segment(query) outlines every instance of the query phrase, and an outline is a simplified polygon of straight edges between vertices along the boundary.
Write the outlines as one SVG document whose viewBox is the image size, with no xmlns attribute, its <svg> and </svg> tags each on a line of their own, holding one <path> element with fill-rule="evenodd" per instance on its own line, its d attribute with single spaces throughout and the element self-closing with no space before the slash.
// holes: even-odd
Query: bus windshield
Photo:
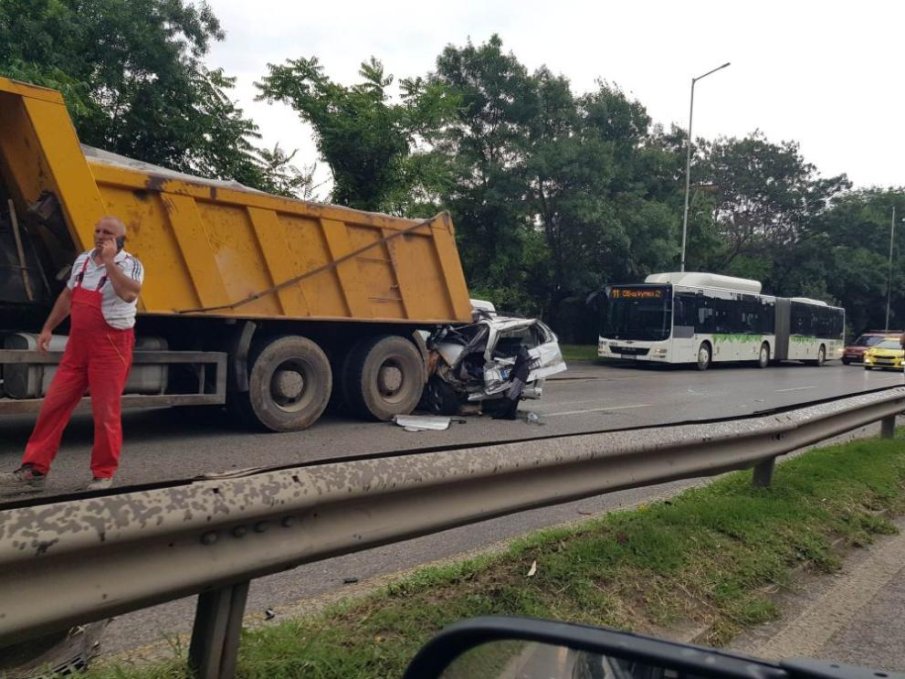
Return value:
<svg viewBox="0 0 905 679">
<path fill-rule="evenodd" d="M 613 286 L 609 291 L 607 308 L 602 336 L 611 339 L 624 339 L 648 341 L 660 341 L 669 338 L 672 324 L 671 301 L 671 288 L 667 286 Z"/>
</svg>

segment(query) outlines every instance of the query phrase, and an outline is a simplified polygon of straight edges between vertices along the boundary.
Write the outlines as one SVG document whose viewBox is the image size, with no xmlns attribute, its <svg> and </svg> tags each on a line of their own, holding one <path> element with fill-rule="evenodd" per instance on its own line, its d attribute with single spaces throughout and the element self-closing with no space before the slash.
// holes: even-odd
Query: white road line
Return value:
<svg viewBox="0 0 905 679">
<path fill-rule="evenodd" d="M 799 387 L 775 390 L 777 393 L 784 392 L 788 392 L 806 390 L 816 389 L 816 386 L 807 386 L 803 387 Z"/>
<path fill-rule="evenodd" d="M 632 405 L 605 407 L 591 409 L 555 412 L 547 413 L 538 413 L 543 417 L 550 417 L 567 415 L 582 414 L 596 412 L 621 410 L 648 407 L 650 407 L 650 404 L 633 404 Z"/>
</svg>

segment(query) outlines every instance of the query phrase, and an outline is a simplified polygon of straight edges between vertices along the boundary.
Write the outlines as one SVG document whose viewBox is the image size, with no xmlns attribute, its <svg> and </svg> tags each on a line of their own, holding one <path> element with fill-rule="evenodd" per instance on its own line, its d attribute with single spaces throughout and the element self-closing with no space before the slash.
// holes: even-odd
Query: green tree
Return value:
<svg viewBox="0 0 905 679">
<path fill-rule="evenodd" d="M 215 178 L 230 178 L 259 188 L 267 185 L 267 164 L 254 145 L 258 135 L 257 128 L 229 98 L 228 93 L 235 83 L 219 69 L 209 69 L 202 63 L 212 41 L 225 37 L 211 9 L 204 3 L 193 4 L 179 0 L 4 0 L 0 5 L 0 74 L 62 90 L 82 142 L 121 154 L 182 171 Z"/>
<path fill-rule="evenodd" d="M 721 139 L 711 143 L 703 143 L 704 157 L 701 168 L 695 170 L 696 176 L 705 177 L 712 190 L 715 222 L 725 244 L 710 263 L 714 270 L 763 279 L 770 290 L 778 294 L 786 293 L 791 283 L 790 276 L 795 267 L 794 250 L 814 234 L 810 226 L 850 184 L 845 175 L 822 179 L 815 166 L 805 161 L 796 142 L 771 143 L 759 131 L 742 139 Z"/>
<path fill-rule="evenodd" d="M 430 86 L 420 80 L 404 80 L 400 83 L 401 101 L 394 104 L 388 90 L 394 79 L 375 58 L 363 63 L 360 70 L 361 82 L 350 87 L 331 81 L 316 57 L 288 60 L 284 65 L 268 65 L 268 74 L 257 85 L 261 92 L 259 99 L 289 103 L 304 121 L 313 125 L 317 148 L 333 175 L 333 201 L 354 208 L 405 213 L 432 191 L 432 184 L 440 180 L 433 165 L 413 156 L 418 137 L 440 122 L 452 109 L 453 103 L 440 88 Z"/>
<path fill-rule="evenodd" d="M 530 287 L 546 279 L 544 268 L 547 255 L 543 234 L 535 220 L 529 201 L 530 181 L 526 166 L 531 126 L 539 109 L 537 84 L 514 55 L 503 53 L 501 38 L 495 35 L 486 43 L 477 47 L 470 42 L 460 48 L 450 45 L 443 50 L 428 81 L 453 93 L 459 102 L 455 117 L 431 136 L 435 155 L 446 165 L 450 179 L 441 197 L 452 213 L 457 227 L 457 238 L 466 274 L 474 294 L 486 296 L 505 309 L 537 314 L 543 303 L 543 297 L 529 294 Z"/>
<path fill-rule="evenodd" d="M 898 226 L 894 244 L 890 294 L 891 302 L 890 327 L 905 330 L 905 272 L 902 265 L 905 254 L 900 218 L 905 216 L 905 188 L 871 188 L 848 192 L 833 203 L 831 208 L 821 215 L 813 226 L 814 246 L 800 253 L 800 260 L 804 268 L 818 261 L 825 271 L 825 286 L 828 294 L 846 308 L 848 327 L 855 333 L 871 328 L 884 328 L 889 267 L 890 232 L 894 207 Z"/>
</svg>

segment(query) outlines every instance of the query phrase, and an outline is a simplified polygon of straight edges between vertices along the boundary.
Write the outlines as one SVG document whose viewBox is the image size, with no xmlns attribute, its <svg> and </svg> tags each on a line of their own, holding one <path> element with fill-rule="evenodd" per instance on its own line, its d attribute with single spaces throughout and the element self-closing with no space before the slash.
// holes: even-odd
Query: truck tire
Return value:
<svg viewBox="0 0 905 679">
<path fill-rule="evenodd" d="M 411 413 L 419 402 L 424 386 L 424 364 L 420 353 L 413 343 L 400 336 L 386 335 L 365 340 L 352 348 L 345 364 L 343 375 L 343 393 L 346 404 L 354 414 L 362 418 L 383 421 L 390 420 L 394 415 Z"/>
<path fill-rule="evenodd" d="M 260 426 L 271 431 L 282 432 L 303 430 L 310 426 L 321 416 L 329 400 L 332 387 L 332 374 L 328 358 L 317 344 L 307 338 L 299 336 L 281 336 L 260 344 L 253 352 L 249 378 L 249 391 L 244 396 L 247 411 Z"/>
</svg>

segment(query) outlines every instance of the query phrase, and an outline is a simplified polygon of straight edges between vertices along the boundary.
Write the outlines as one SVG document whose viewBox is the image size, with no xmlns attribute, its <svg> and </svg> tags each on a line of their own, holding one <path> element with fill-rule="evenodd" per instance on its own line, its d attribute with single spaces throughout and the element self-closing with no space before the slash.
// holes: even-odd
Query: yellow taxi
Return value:
<svg viewBox="0 0 905 679">
<path fill-rule="evenodd" d="M 865 370 L 870 370 L 874 368 L 884 369 L 903 370 L 903 363 L 905 363 L 905 352 L 897 339 L 886 339 L 865 350 L 863 360 Z"/>
</svg>

